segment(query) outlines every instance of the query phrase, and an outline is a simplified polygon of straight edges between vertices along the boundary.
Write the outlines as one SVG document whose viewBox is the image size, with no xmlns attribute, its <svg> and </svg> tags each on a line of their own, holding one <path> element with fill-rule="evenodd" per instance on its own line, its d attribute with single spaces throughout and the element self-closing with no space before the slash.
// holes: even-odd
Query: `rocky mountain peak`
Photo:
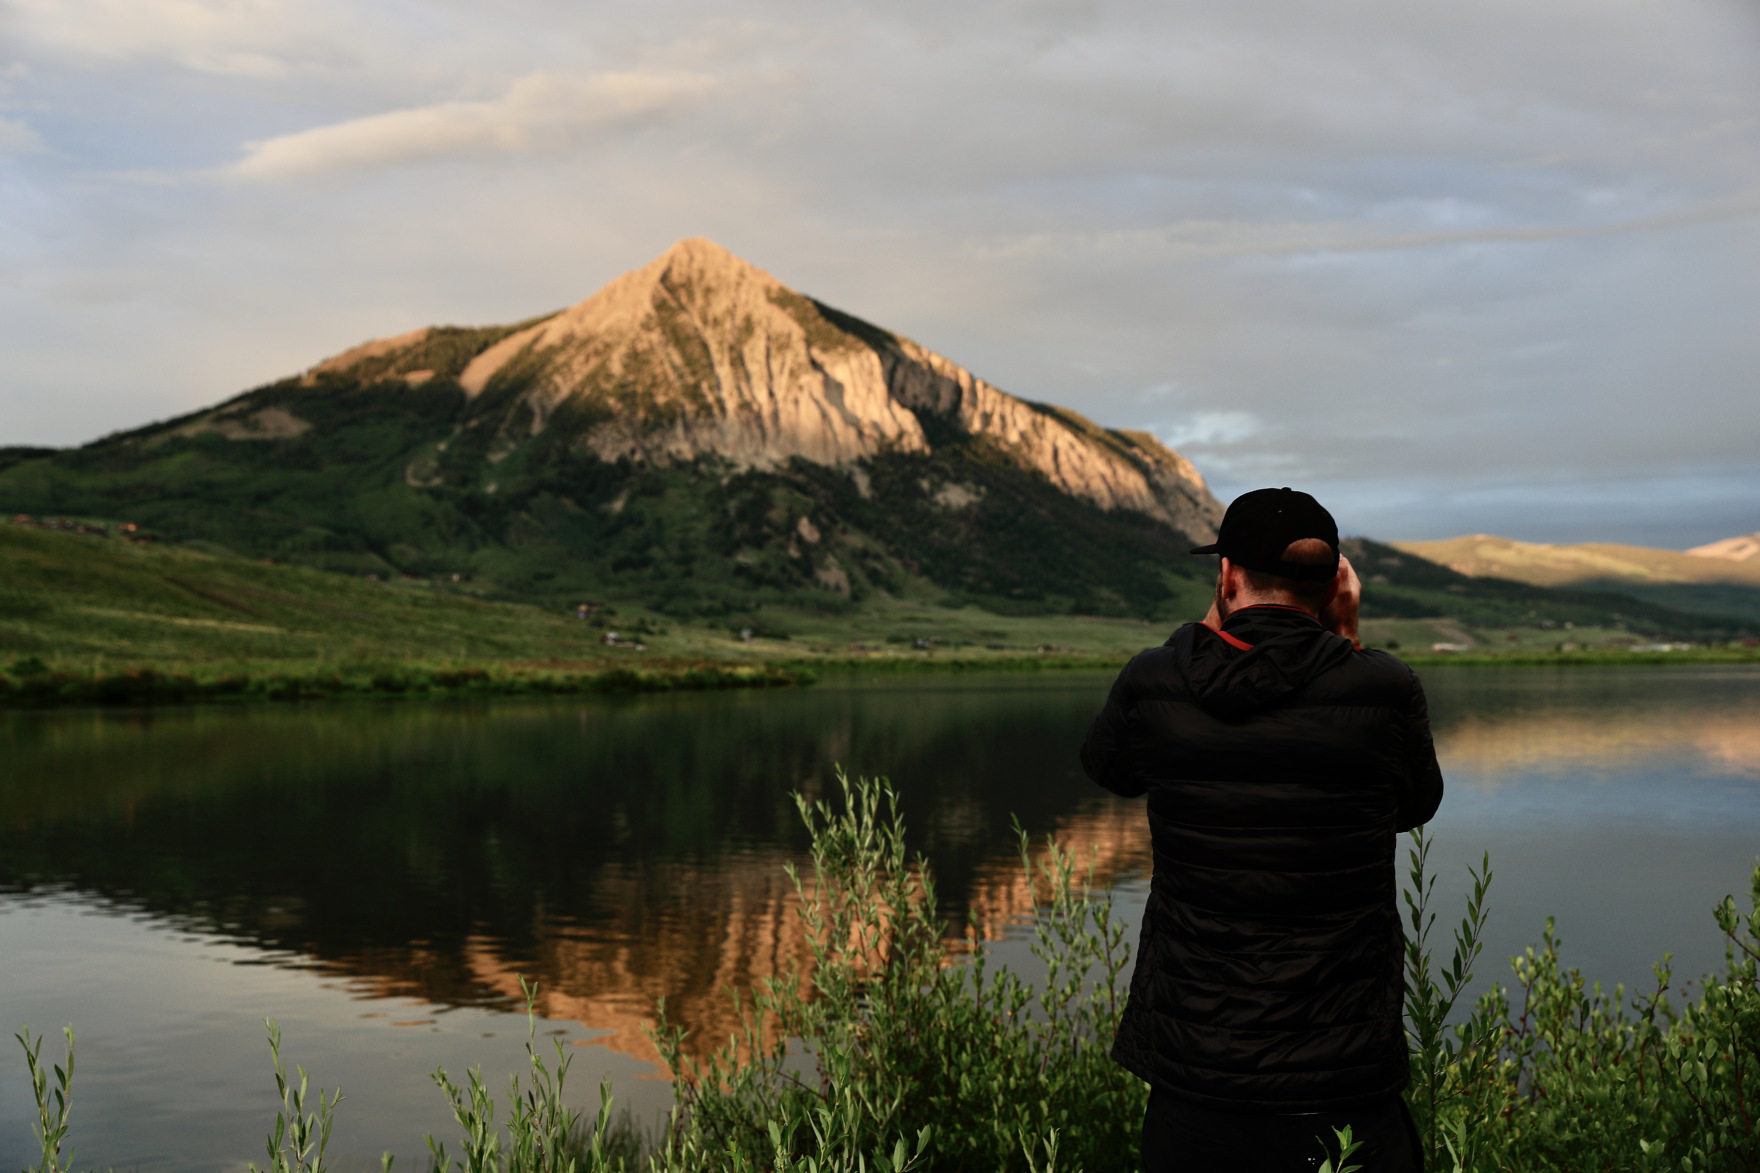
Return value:
<svg viewBox="0 0 1760 1173">
<path fill-rule="evenodd" d="M 609 461 L 670 465 L 713 456 L 740 468 L 775 469 L 796 458 L 831 466 L 855 465 L 888 453 L 927 454 L 944 445 L 978 443 L 1102 508 L 1144 512 L 1196 538 L 1212 536 L 1222 511 L 1194 467 L 1146 433 L 1104 429 L 1069 409 L 1027 402 L 1005 393 L 938 353 L 810 299 L 708 239 L 680 240 L 648 265 L 618 277 L 586 300 L 540 320 L 498 332 L 455 375 L 464 393 L 501 414 L 496 451 L 504 453 L 551 428 L 565 428 L 576 446 Z M 373 368 L 375 377 L 419 382 L 433 376 L 434 331 L 419 331 L 355 348 L 313 369 L 312 376 Z"/>
</svg>

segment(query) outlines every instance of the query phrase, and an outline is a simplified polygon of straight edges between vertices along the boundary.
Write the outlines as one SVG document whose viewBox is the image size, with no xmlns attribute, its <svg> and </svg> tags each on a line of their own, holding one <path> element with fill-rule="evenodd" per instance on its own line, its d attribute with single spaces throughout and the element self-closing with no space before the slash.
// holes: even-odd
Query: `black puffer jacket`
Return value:
<svg viewBox="0 0 1760 1173">
<path fill-rule="evenodd" d="M 1319 1111 L 1373 1101 L 1403 1089 L 1408 1069 L 1402 1026 L 1401 931 L 1396 903 L 1395 834 L 1429 820 L 1443 792 L 1421 687 L 1412 670 L 1388 653 L 1357 649 L 1294 607 L 1250 607 L 1229 615 L 1222 636 L 1198 624 L 1183 626 L 1162 646 L 1137 655 L 1119 676 L 1081 751 L 1089 777 L 1123 796 L 1147 795 L 1155 871 L 1127 1007 L 1112 1051 L 1117 1061 L 1156 1087 L 1212 1106 L 1279 1113 Z"/>
</svg>

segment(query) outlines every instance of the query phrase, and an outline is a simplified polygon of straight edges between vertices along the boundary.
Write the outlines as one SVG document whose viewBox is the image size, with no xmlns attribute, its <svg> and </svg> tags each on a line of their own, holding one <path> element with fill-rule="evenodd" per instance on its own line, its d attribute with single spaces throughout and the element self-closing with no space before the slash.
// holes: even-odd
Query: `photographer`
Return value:
<svg viewBox="0 0 1760 1173">
<path fill-rule="evenodd" d="M 1349 1124 L 1364 1147 L 1352 1157 L 1370 1173 L 1407 1173 L 1421 1168 L 1416 1133 L 1400 1095 L 1409 1075 L 1402 1016 L 1402 947 L 1394 864 L 1396 835 L 1430 819 L 1443 793 L 1421 685 L 1409 666 L 1357 643 L 1358 578 L 1340 552 L 1336 523 L 1312 496 L 1285 488 L 1247 492 L 1229 507 L 1216 542 L 1192 553 L 1221 555 L 1214 602 L 1204 623 L 1182 625 L 1161 647 L 1142 652 L 1122 670 L 1081 748 L 1088 777 L 1123 797 L 1146 795 L 1155 866 L 1128 1003 L 1115 1041 L 1113 1058 L 1152 1086 L 1143 1132 L 1144 1169 L 1290 1173 L 1317 1168 L 1334 1129 Z"/>
</svg>

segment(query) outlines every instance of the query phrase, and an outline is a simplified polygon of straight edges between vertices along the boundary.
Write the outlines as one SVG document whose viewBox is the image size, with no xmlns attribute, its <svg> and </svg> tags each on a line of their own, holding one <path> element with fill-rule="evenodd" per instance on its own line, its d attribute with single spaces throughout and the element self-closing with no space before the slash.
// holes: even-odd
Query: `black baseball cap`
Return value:
<svg viewBox="0 0 1760 1173">
<path fill-rule="evenodd" d="M 1339 539 L 1335 519 L 1313 496 L 1287 487 L 1255 490 L 1237 497 L 1228 507 L 1215 542 L 1190 550 L 1193 555 L 1219 554 L 1245 568 L 1303 581 L 1327 581 L 1337 575 Z M 1333 553 L 1329 560 L 1316 564 L 1300 564 L 1283 561 L 1283 552 L 1291 543 L 1305 539 L 1322 539 Z"/>
</svg>

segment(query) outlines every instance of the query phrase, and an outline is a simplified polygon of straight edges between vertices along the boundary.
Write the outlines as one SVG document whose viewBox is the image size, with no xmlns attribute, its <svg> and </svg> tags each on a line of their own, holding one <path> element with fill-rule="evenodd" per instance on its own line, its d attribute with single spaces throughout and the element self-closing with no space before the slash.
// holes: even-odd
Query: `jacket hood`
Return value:
<svg viewBox="0 0 1760 1173">
<path fill-rule="evenodd" d="M 1323 629 L 1315 617 L 1290 607 L 1252 607 L 1233 612 L 1223 624 L 1223 632 L 1249 647 L 1241 649 L 1202 624 L 1189 624 L 1178 629 L 1166 644 L 1178 652 L 1178 664 L 1196 700 L 1207 711 L 1221 718 L 1236 718 L 1271 707 L 1350 656 L 1354 649 L 1350 641 Z"/>
</svg>

